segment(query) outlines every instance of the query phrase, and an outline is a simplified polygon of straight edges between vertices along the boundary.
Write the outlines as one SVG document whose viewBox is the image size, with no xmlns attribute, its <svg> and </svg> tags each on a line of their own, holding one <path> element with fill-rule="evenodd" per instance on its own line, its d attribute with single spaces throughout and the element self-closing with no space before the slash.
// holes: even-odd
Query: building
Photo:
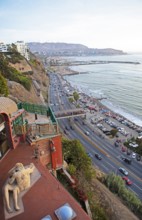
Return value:
<svg viewBox="0 0 142 220">
<path fill-rule="evenodd" d="M 2 189 L 0 192 L 0 219 L 2 220 L 6 219 L 21 220 L 29 219 L 36 220 L 42 220 L 46 219 L 53 220 L 81 220 L 79 219 L 90 220 L 90 218 L 80 205 L 65 189 L 56 178 L 56 171 L 63 167 L 63 160 L 61 139 L 61 135 L 59 130 L 58 123 L 50 107 L 35 105 L 27 103 L 19 103 L 17 106 L 15 102 L 8 98 L 0 97 L 0 172 L 0 188 Z M 35 181 L 31 180 L 31 186 L 20 199 L 21 209 L 18 211 L 14 211 L 8 214 L 3 197 L 3 189 L 7 179 L 8 172 L 15 164 L 20 162 L 25 166 L 31 163 L 33 163 L 36 169 Z"/>
<path fill-rule="evenodd" d="M 0 52 L 4 52 L 2 53 L 8 52 L 7 49 L 7 45 L 6 45 L 2 42 L 0 42 Z"/>
<path fill-rule="evenodd" d="M 27 44 L 23 41 L 17 41 L 15 44 L 19 53 L 23 56 L 28 60 L 31 59 L 29 57 L 28 48 Z"/>
</svg>

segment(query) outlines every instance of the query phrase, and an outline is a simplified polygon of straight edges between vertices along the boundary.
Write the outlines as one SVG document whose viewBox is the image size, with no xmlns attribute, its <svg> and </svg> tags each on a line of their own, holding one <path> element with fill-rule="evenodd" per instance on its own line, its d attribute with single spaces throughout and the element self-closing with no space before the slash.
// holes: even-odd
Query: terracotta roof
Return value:
<svg viewBox="0 0 142 220">
<path fill-rule="evenodd" d="M 16 103 L 12 100 L 8 98 L 4 97 L 0 97 L 0 112 L 4 112 L 8 114 L 8 115 L 13 113 L 17 111 L 18 109 Z"/>
<path fill-rule="evenodd" d="M 23 199 L 24 208 L 24 212 L 12 218 L 14 220 L 26 220 L 24 219 L 39 220 L 45 216 L 50 215 L 52 218 L 52 220 L 57 220 L 57 216 L 55 215 L 54 211 L 62 206 L 67 202 L 75 212 L 76 214 L 75 220 L 90 220 L 90 217 L 86 213 L 81 207 L 79 203 L 70 195 L 58 181 L 38 160 L 33 158 L 33 151 L 32 147 L 27 144 L 22 144 L 14 150 L 10 150 L 4 158 L 0 162 L 0 188 L 1 190 L 7 178 L 7 172 L 18 162 L 22 162 L 25 166 L 33 162 L 38 170 L 42 174 L 38 181 L 34 184 L 24 196 Z M 2 189 L 0 192 L 0 219 L 3 220 L 5 219 L 4 214 L 4 208 L 2 196 Z"/>
</svg>

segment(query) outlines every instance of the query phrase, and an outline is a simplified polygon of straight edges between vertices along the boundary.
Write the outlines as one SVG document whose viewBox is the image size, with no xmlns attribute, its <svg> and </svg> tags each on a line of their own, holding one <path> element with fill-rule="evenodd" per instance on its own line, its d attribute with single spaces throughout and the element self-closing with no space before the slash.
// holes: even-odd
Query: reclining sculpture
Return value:
<svg viewBox="0 0 142 220">
<path fill-rule="evenodd" d="M 14 207 L 17 212 L 18 210 L 19 212 L 20 208 L 18 204 L 19 193 L 22 191 L 23 191 L 30 187 L 30 174 L 33 173 L 34 169 L 35 168 L 33 163 L 32 163 L 27 167 L 29 168 L 25 168 L 22 163 L 16 163 L 16 165 L 8 172 L 9 176 L 8 180 L 5 186 L 4 187 L 4 197 L 6 205 L 7 210 L 9 213 L 13 212 L 13 211 L 10 205 L 10 192 L 13 192 L 13 197 Z"/>
</svg>

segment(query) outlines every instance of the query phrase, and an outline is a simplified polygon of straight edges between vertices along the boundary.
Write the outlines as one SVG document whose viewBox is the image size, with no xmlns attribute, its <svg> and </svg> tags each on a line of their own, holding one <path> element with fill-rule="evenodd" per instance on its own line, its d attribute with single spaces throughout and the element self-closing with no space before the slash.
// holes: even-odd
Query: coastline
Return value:
<svg viewBox="0 0 142 220">
<path fill-rule="evenodd" d="M 53 66 L 55 72 L 56 72 L 62 76 L 71 75 L 76 75 L 80 74 L 80 72 L 72 70 L 70 67 L 71 66 Z"/>
<path fill-rule="evenodd" d="M 57 67 L 56 65 L 55 71 L 61 76 L 62 80 L 66 81 L 72 88 L 77 89 L 72 85 L 71 84 L 71 83 L 65 79 L 64 80 L 64 76 L 73 75 L 83 74 L 87 74 L 87 72 L 79 72 L 72 70 L 70 66 L 66 67 L 68 66 L 59 66 Z M 134 122 L 122 114 L 121 114 L 118 112 L 116 112 L 101 102 L 101 101 L 103 98 L 102 99 L 98 99 L 95 97 L 93 97 L 93 98 L 98 106 L 103 109 L 105 109 L 110 112 L 111 115 L 114 115 L 119 116 L 125 120 L 129 121 L 131 123 L 137 127 L 140 128 L 142 128 L 142 125 L 139 125 Z M 85 95 L 88 96 L 88 99 L 92 98 L 91 96 L 87 94 L 83 91 L 84 92 L 80 91 Z M 78 92 L 80 92 L 79 90 L 78 88 Z"/>
</svg>

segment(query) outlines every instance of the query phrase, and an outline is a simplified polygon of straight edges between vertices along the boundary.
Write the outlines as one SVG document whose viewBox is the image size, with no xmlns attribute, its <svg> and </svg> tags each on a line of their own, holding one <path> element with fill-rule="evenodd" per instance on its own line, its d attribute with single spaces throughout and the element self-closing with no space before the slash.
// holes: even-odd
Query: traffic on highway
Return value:
<svg viewBox="0 0 142 220">
<path fill-rule="evenodd" d="M 126 187 L 133 191 L 142 201 L 142 165 L 141 161 L 137 161 L 135 157 L 131 157 L 131 161 L 126 159 L 126 152 L 123 152 L 122 149 L 114 144 L 114 140 L 110 139 L 107 135 L 102 135 L 99 131 L 97 126 L 93 125 L 94 127 L 87 121 L 85 116 L 75 116 L 73 117 L 67 117 L 60 119 L 57 118 L 61 131 L 67 138 L 72 139 L 78 139 L 82 144 L 85 148 L 86 152 L 91 159 L 94 166 L 102 171 L 107 174 L 113 171 L 116 175 L 120 175 L 126 183 Z M 74 103 L 69 102 L 69 98 L 67 93 L 74 90 L 73 88 L 56 73 L 49 73 L 50 80 L 49 97 L 50 107 L 56 116 L 56 112 L 71 110 L 76 108 Z"/>
</svg>

